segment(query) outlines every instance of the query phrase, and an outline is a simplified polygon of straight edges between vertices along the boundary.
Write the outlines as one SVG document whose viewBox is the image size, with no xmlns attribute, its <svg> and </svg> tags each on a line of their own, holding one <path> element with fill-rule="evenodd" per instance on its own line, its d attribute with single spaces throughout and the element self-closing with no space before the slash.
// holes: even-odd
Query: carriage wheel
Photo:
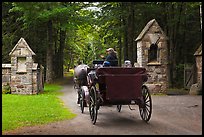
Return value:
<svg viewBox="0 0 204 137">
<path fill-rule="evenodd" d="M 142 100 L 140 105 L 139 103 L 139 107 L 140 115 L 143 121 L 144 120 L 146 122 L 148 122 L 150 120 L 152 111 L 152 102 L 150 93 L 147 87 L 146 86 L 142 86 Z"/>
<path fill-rule="evenodd" d="M 97 97 L 96 90 L 95 86 L 92 86 L 90 90 L 90 94 L 89 92 L 90 96 L 89 107 L 89 110 L 90 116 L 93 124 L 95 124 L 97 119 L 98 110 L 97 107 L 98 109 Z"/>
<path fill-rule="evenodd" d="M 117 105 L 117 107 L 116 107 L 118 112 L 122 111 L 121 110 L 122 105 Z"/>
<path fill-rule="evenodd" d="M 80 104 L 82 114 L 84 112 L 85 100 L 84 102 L 85 98 L 85 95 L 82 89 L 80 91 Z"/>
</svg>

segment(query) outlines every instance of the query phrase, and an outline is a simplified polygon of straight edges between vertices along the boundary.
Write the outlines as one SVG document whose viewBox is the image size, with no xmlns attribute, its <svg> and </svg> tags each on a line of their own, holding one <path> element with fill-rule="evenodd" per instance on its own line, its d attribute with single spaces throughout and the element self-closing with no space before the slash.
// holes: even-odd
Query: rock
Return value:
<svg viewBox="0 0 204 137">
<path fill-rule="evenodd" d="M 194 84 L 191 86 L 189 94 L 192 95 L 196 95 L 200 94 L 201 89 L 202 91 L 202 86 L 200 84 L 196 83 L 197 84 Z"/>
</svg>

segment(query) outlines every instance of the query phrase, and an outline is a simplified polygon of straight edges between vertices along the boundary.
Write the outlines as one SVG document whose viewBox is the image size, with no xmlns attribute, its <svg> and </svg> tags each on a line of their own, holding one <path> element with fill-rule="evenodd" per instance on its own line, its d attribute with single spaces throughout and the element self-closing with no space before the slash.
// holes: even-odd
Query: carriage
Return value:
<svg viewBox="0 0 204 137">
<path fill-rule="evenodd" d="M 150 121 L 152 110 L 152 102 L 150 93 L 148 88 L 145 84 L 148 78 L 147 76 L 146 69 L 142 67 L 133 67 L 129 68 L 125 67 L 97 67 L 93 68 L 87 68 L 87 79 L 86 84 L 81 86 L 80 91 L 80 105 L 83 114 L 85 104 L 88 104 L 89 110 L 90 115 L 92 123 L 95 124 L 97 119 L 98 111 L 101 106 L 112 105 L 116 106 L 118 112 L 120 112 L 122 105 L 138 105 L 141 118 L 146 122 Z"/>
</svg>

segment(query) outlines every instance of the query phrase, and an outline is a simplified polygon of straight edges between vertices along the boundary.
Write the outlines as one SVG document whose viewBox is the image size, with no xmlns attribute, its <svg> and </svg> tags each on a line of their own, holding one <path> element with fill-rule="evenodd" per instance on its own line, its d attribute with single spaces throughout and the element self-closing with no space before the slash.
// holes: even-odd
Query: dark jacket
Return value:
<svg viewBox="0 0 204 137">
<path fill-rule="evenodd" d="M 115 53 L 112 53 L 108 54 L 108 55 L 105 60 L 106 61 L 110 62 L 110 66 L 118 66 L 118 61 L 117 57 Z"/>
</svg>

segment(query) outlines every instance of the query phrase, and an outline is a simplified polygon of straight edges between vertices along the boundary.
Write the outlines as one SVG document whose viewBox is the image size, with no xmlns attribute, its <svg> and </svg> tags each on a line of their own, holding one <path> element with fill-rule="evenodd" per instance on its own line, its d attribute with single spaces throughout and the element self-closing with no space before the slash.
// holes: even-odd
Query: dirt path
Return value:
<svg viewBox="0 0 204 137">
<path fill-rule="evenodd" d="M 136 110 L 133 111 L 129 110 L 128 106 L 122 106 L 122 109 L 120 113 L 116 111 L 116 106 L 103 106 L 99 109 L 97 118 L 96 125 L 92 125 L 87 107 L 86 106 L 84 114 L 82 114 L 78 105 L 76 104 L 77 96 L 76 92 L 73 87 L 72 82 L 67 83 L 61 92 L 64 92 L 64 95 L 60 97 L 64 102 L 67 107 L 77 114 L 77 117 L 71 120 L 67 120 L 39 126 L 27 127 L 23 127 L 23 128 L 3 133 L 6 135 L 70 135 L 202 135 L 202 96 L 192 96 L 188 95 L 172 96 L 158 96 L 154 95 L 152 96 L 153 110 L 151 118 L 148 124 L 142 121 L 139 114 L 138 106 L 133 106 Z"/>
</svg>

